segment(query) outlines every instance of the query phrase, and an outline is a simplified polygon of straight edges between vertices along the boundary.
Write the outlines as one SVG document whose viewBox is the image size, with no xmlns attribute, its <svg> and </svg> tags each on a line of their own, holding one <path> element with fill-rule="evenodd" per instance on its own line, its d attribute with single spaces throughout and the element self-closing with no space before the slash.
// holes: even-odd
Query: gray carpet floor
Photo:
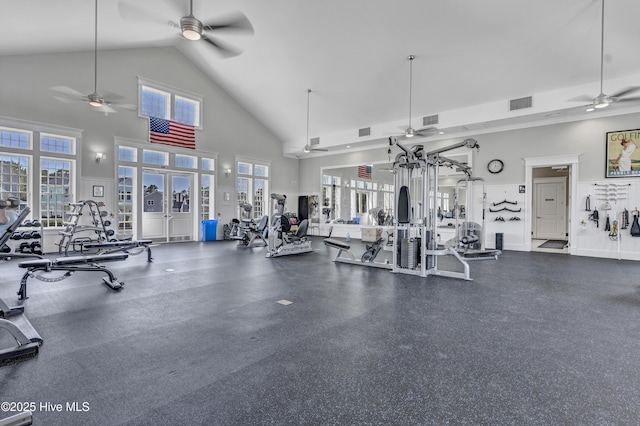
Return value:
<svg viewBox="0 0 640 426">
<path fill-rule="evenodd" d="M 472 282 L 442 277 L 423 278 L 332 262 L 333 251 L 314 238 L 314 252 L 296 256 L 267 259 L 263 248 L 239 249 L 234 242 L 178 243 L 153 248 L 154 263 L 147 263 L 144 254 L 106 265 L 126 284 L 118 293 L 101 284 L 101 273 L 78 272 L 64 281 L 49 283 L 29 279 L 29 299 L 24 302 L 28 318 L 46 341 L 37 356 L 0 366 L 0 400 L 33 403 L 35 425 L 414 425 L 419 424 L 610 425 L 640 424 L 640 263 L 543 253 L 505 252 L 499 259 L 471 262 Z M 0 265 L 0 296 L 11 305 L 17 303 L 16 291 L 23 271 L 14 260 Z M 52 411 L 56 404 L 62 404 L 62 411 Z"/>
</svg>

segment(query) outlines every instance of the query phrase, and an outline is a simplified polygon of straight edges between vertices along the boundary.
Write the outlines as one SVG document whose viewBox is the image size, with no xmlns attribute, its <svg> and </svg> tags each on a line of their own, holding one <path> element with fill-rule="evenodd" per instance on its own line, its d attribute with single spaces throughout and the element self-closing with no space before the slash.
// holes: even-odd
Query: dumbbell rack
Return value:
<svg viewBox="0 0 640 426">
<path fill-rule="evenodd" d="M 36 220 L 31 221 L 25 221 L 17 228 L 7 242 L 7 245 L 11 248 L 11 252 L 15 253 L 43 255 L 42 242 L 43 229 L 40 222 Z"/>
<path fill-rule="evenodd" d="M 108 228 L 111 224 L 110 220 L 106 219 L 108 213 L 104 208 L 104 203 L 91 200 L 87 200 L 74 203 L 70 203 L 71 211 L 67 213 L 70 220 L 64 223 L 64 229 L 60 232 L 61 238 L 58 244 L 60 253 L 67 254 L 70 246 L 73 246 L 73 251 L 82 251 L 82 247 L 81 243 L 90 242 L 108 242 L 110 236 L 114 236 L 114 231 Z M 83 207 L 89 206 L 89 212 L 91 219 L 91 225 L 79 225 L 78 223 L 83 213 Z M 79 232 L 94 232 L 94 238 L 88 237 L 73 237 Z"/>
</svg>

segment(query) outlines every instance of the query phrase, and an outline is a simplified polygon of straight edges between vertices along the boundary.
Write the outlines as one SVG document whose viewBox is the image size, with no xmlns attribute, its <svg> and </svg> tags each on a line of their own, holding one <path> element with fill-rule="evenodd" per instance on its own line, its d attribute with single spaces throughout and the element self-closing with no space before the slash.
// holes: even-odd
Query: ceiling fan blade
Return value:
<svg viewBox="0 0 640 426">
<path fill-rule="evenodd" d="M 99 107 L 91 107 L 91 110 L 96 112 L 107 113 L 115 113 L 118 111 L 116 110 L 107 104 L 106 103 Z"/>
<path fill-rule="evenodd" d="M 236 56 L 243 52 L 224 44 L 219 42 L 220 41 L 215 41 L 203 35 L 201 39 L 205 41 L 213 46 L 218 49 L 222 56 L 227 57 Z"/>
<path fill-rule="evenodd" d="M 640 96 L 635 96 L 637 97 L 628 97 L 617 99 L 616 98 L 616 103 L 623 102 L 635 102 L 640 101 Z"/>
<path fill-rule="evenodd" d="M 73 99 L 57 96 L 51 96 L 55 99 L 61 102 L 69 104 L 70 103 L 75 102 L 81 100 L 79 99 Z"/>
<path fill-rule="evenodd" d="M 624 89 L 609 96 L 616 98 L 622 97 L 628 94 L 630 94 L 640 90 L 640 86 L 633 86 Z"/>
<path fill-rule="evenodd" d="M 88 100 L 87 95 L 84 94 L 74 89 L 67 86 L 56 86 L 49 88 L 52 90 L 71 96 L 75 97 L 82 100 Z"/>
<path fill-rule="evenodd" d="M 594 98 L 587 95 L 581 95 L 567 100 L 570 102 L 594 103 Z"/>
<path fill-rule="evenodd" d="M 419 129 L 415 131 L 415 134 L 421 136 L 430 136 L 437 133 L 438 131 L 438 129 L 432 126 L 429 127 L 420 129 Z"/>
<path fill-rule="evenodd" d="M 243 13 L 239 12 L 235 12 L 235 13 L 228 15 L 213 22 L 209 23 L 203 25 L 204 30 L 208 31 L 219 30 L 226 30 L 241 31 L 253 34 L 254 30 L 252 25 L 248 19 Z"/>
</svg>

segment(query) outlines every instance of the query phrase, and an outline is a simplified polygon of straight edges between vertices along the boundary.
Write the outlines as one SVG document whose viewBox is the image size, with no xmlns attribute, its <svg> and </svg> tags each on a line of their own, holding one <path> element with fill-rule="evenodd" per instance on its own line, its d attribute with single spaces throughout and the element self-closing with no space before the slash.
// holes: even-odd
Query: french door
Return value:
<svg viewBox="0 0 640 426">
<path fill-rule="evenodd" d="M 142 238 L 158 242 L 187 241 L 193 240 L 194 209 L 191 203 L 191 198 L 193 183 L 193 174 L 151 169 L 144 169 L 142 176 Z"/>
</svg>

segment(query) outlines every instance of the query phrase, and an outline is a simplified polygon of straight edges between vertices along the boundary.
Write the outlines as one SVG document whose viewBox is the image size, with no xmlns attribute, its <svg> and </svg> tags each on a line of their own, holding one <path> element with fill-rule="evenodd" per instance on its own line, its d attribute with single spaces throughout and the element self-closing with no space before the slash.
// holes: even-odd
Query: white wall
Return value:
<svg viewBox="0 0 640 426">
<path fill-rule="evenodd" d="M 218 154 L 217 187 L 235 188 L 235 174 L 226 178 L 222 170 L 224 166 L 233 168 L 236 155 L 271 161 L 271 191 L 297 195 L 298 187 L 298 160 L 283 157 L 282 143 L 259 122 L 173 47 L 101 51 L 98 56 L 98 90 L 105 90 L 124 97 L 123 103 L 137 104 L 137 76 L 204 96 L 204 129 L 196 131 L 197 150 Z M 0 75 L 0 116 L 82 129 L 80 177 L 115 182 L 115 169 L 114 136 L 146 142 L 148 138 L 148 120 L 138 117 L 136 112 L 123 109 L 114 114 L 105 115 L 94 111 L 84 102 L 63 103 L 53 98 L 57 93 L 49 88 L 56 86 L 68 86 L 84 94 L 92 93 L 94 86 L 93 51 L 89 52 L 46 55 L 5 56 L 1 58 Z M 216 209 L 221 211 L 224 221 L 236 215 L 236 205 L 223 205 L 221 190 L 216 195 Z M 95 152 L 104 152 L 107 158 L 97 165 L 95 161 Z"/>
<path fill-rule="evenodd" d="M 505 198 L 516 199 L 524 205 L 524 195 L 519 193 L 519 185 L 525 185 L 525 173 L 524 158 L 570 155 L 579 155 L 578 193 L 572 195 L 578 198 L 578 205 L 583 206 L 586 193 L 591 190 L 594 183 L 621 183 L 620 179 L 605 179 L 605 138 L 607 132 L 640 128 L 640 113 L 593 119 L 585 121 L 558 124 L 485 134 L 474 137 L 480 144 L 479 152 L 473 151 L 473 175 L 486 179 L 488 204 Z M 628 230 L 624 230 L 619 249 L 617 242 L 612 242 L 603 230 L 604 219 L 598 231 L 590 221 L 585 232 L 581 233 L 571 242 L 575 254 L 640 260 L 640 238 L 631 237 Z M 389 158 L 385 148 L 365 152 L 301 159 L 300 170 L 300 191 L 317 191 L 320 186 L 320 168 L 333 165 L 364 164 L 374 162 L 386 162 Z M 487 247 L 494 247 L 496 232 L 504 232 L 504 249 L 525 250 L 525 242 L 529 237 L 524 218 L 532 212 L 524 211 L 518 215 L 522 221 L 504 222 L 494 222 L 495 214 L 487 213 L 485 239 Z M 618 216 L 621 208 L 634 209 L 640 202 L 640 180 L 628 179 L 632 182 L 630 199 L 615 206 Z M 505 165 L 503 172 L 495 175 L 487 172 L 486 163 L 495 158 L 501 159 Z M 584 211 L 572 211 L 570 225 L 573 231 L 578 232 L 581 221 L 587 217 Z M 461 138 L 434 142 L 421 142 L 427 151 L 459 142 Z M 392 158 L 399 152 L 399 148 L 393 148 Z M 505 219 L 515 216 L 505 211 Z M 528 194 L 533 188 L 525 188 Z"/>
</svg>

